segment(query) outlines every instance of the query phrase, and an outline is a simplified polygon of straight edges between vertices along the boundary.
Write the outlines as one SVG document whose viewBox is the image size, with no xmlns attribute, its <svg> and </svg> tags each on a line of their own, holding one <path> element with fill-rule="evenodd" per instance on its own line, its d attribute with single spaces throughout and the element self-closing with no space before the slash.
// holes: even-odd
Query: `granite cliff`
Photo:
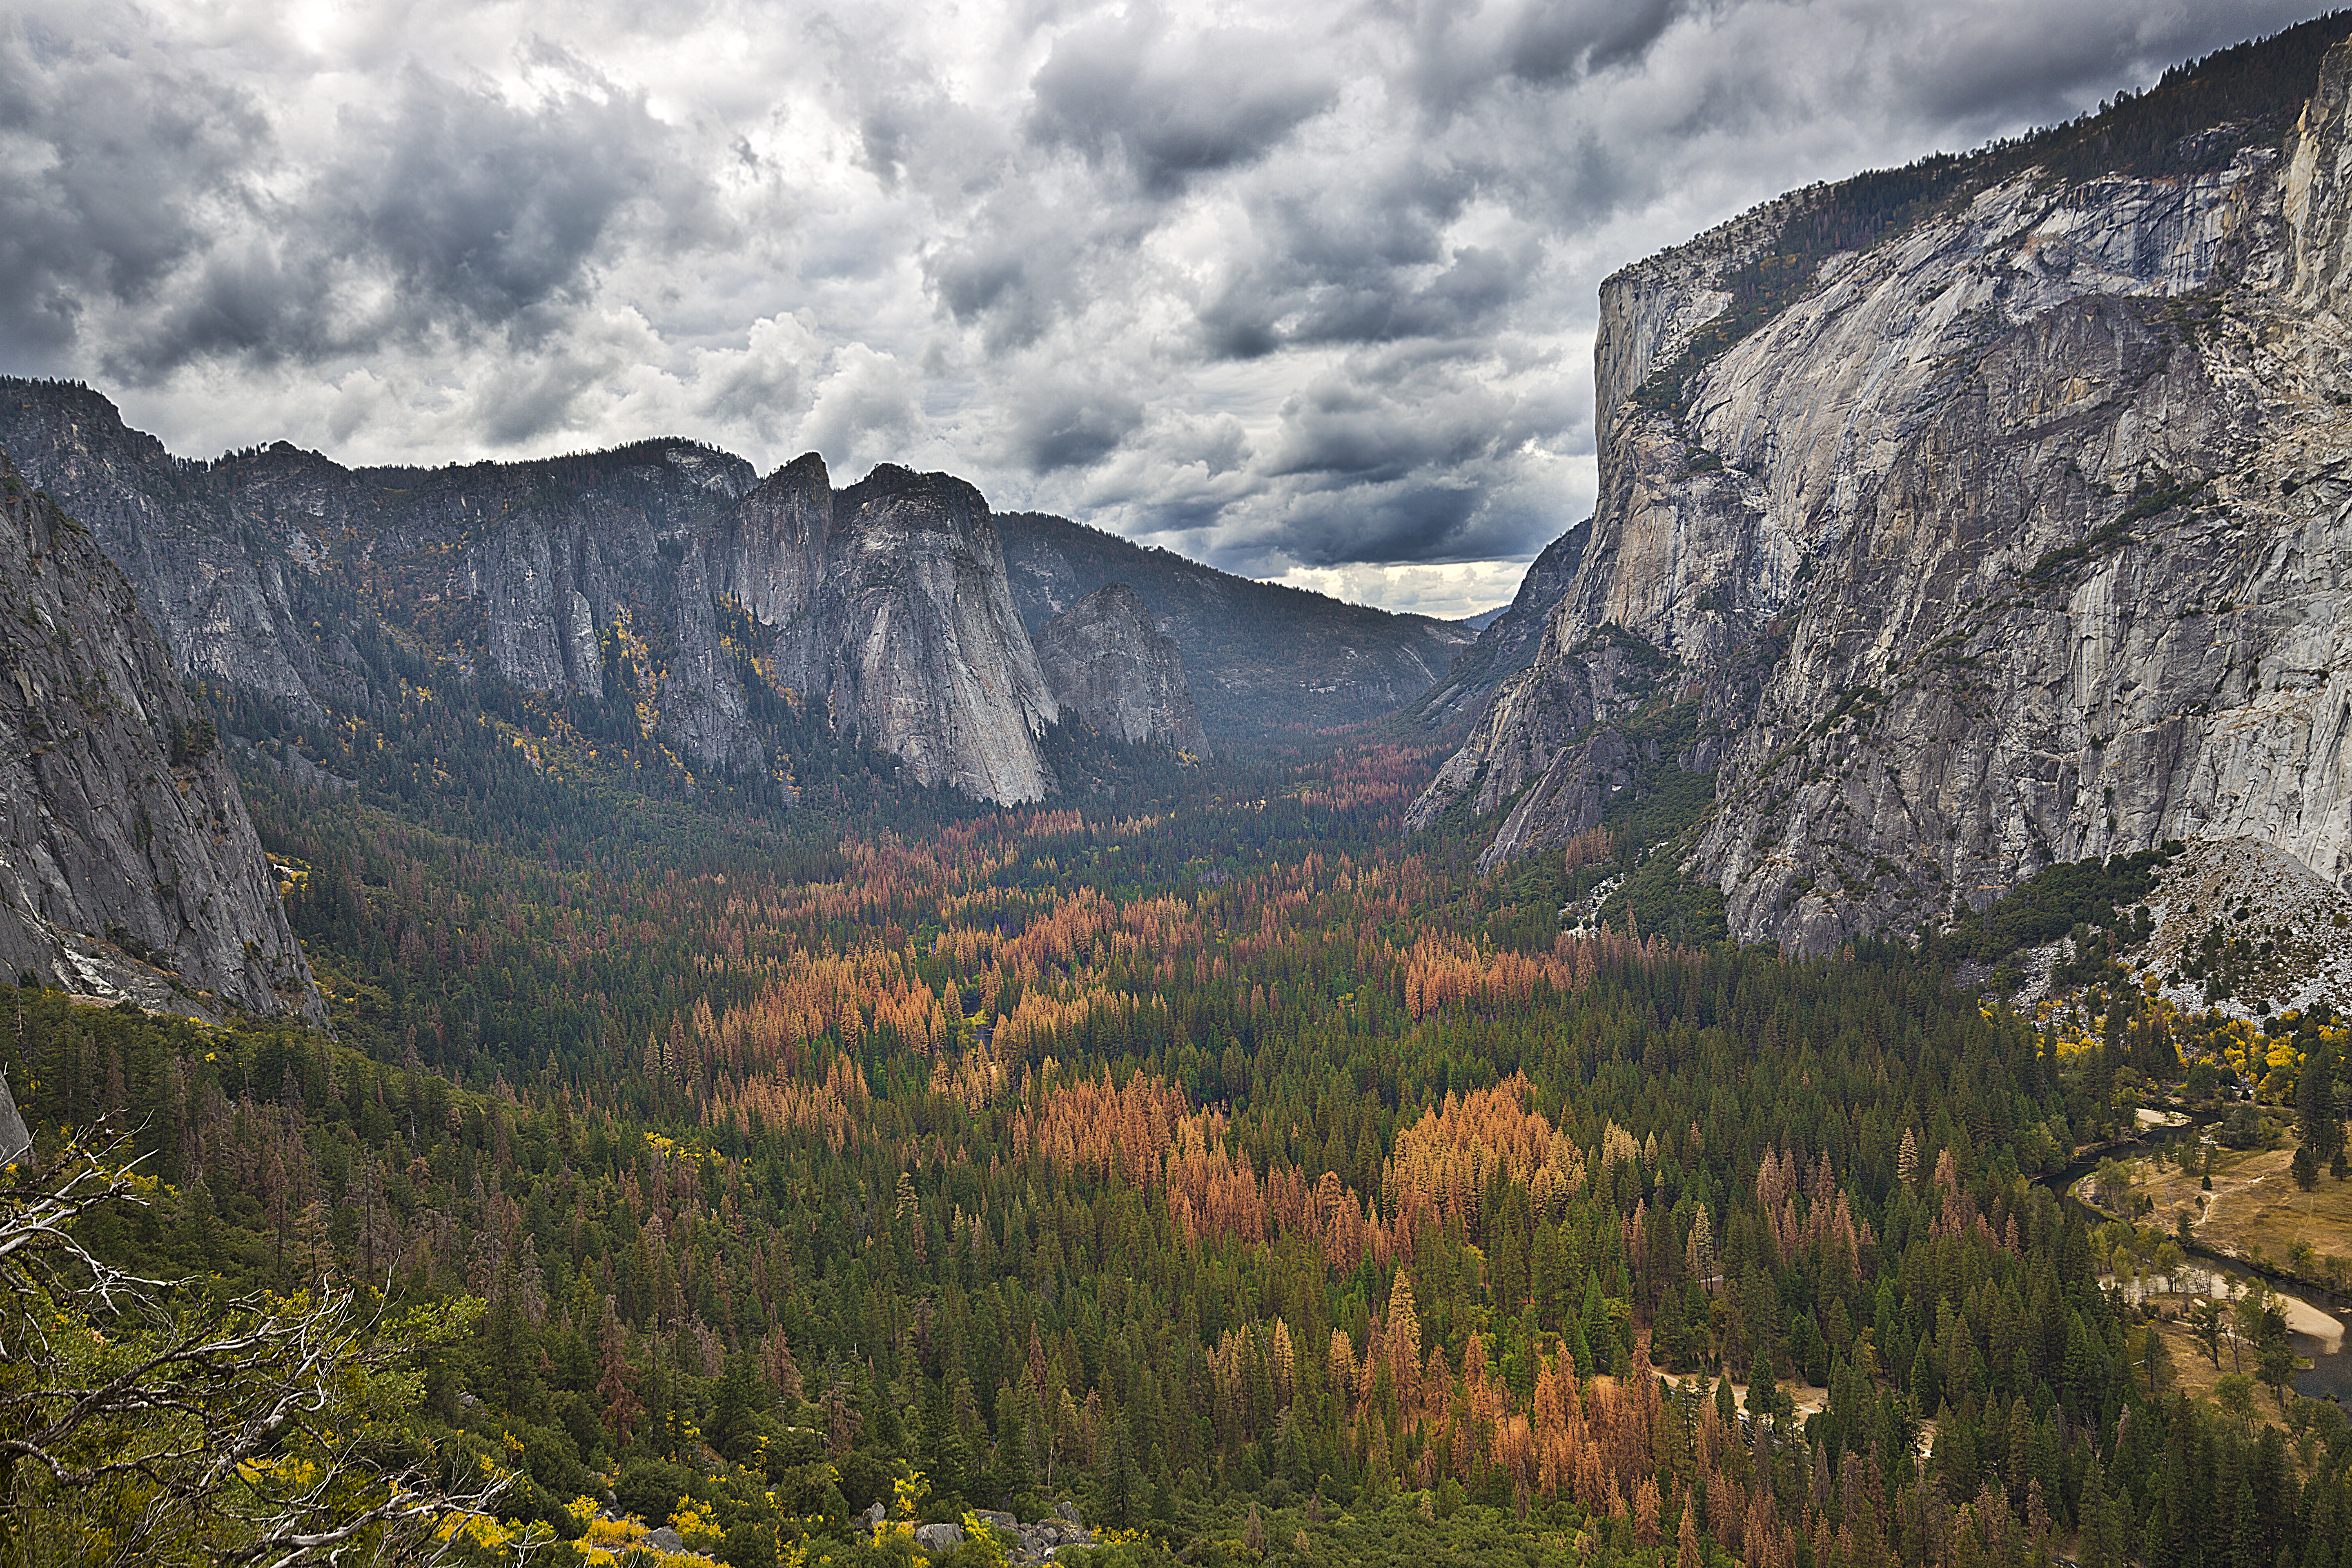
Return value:
<svg viewBox="0 0 2352 1568">
<path fill-rule="evenodd" d="M 902 758 L 919 780 L 1003 803 L 1037 800 L 1055 786 L 1038 741 L 1059 711 L 1011 597 L 1002 553 L 985 501 L 974 488 L 951 477 L 884 465 L 834 499 L 822 565 L 803 612 L 781 617 L 773 647 L 775 678 L 796 690 L 820 694 L 874 744 Z M 811 497 L 820 477 L 786 469 L 777 477 Z"/>
<path fill-rule="evenodd" d="M 10 978 L 28 971 L 67 990 L 136 1000 L 155 1008 L 213 1016 L 226 1009 L 325 1016 L 230 767 L 121 571 L 85 530 L 0 457 L 0 967 Z"/>
<path fill-rule="evenodd" d="M 1162 744 L 1200 758 L 1209 754 L 1209 747 L 1187 683 L 1182 658 L 1175 642 L 1159 632 L 1139 595 L 1125 583 L 1113 583 L 1087 595 L 1045 625 L 1034 640 L 1045 675 L 1063 709 L 1112 739 L 1132 744 Z"/>
<path fill-rule="evenodd" d="M 1794 194 L 1606 282 L 1596 353 L 1601 487 L 1591 538 L 1531 665 L 1507 683 L 1413 814 L 1494 813 L 1489 864 L 1548 849 L 1603 821 L 1666 771 L 1713 778 L 1712 802 L 1664 847 L 1687 881 L 1720 894 L 1731 933 L 1812 952 L 1989 901 L 2045 865 L 2183 839 L 2261 837 L 2339 884 L 2352 868 L 2352 779 L 2342 752 L 2352 718 L 2352 396 L 2346 308 L 2352 272 L 2352 59 L 2341 17 L 2218 55 L 2081 121 L 1981 152 Z"/>
<path fill-rule="evenodd" d="M 383 661 L 362 656 L 372 630 L 457 679 L 492 679 L 552 702 L 506 715 L 533 743 L 621 742 L 682 774 L 769 778 L 789 795 L 793 746 L 810 743 L 804 710 L 824 729 L 896 756 L 911 779 L 1003 803 L 1034 800 L 1056 787 L 1041 740 L 1059 711 L 1030 639 L 1056 616 L 1111 581 L 1129 583 L 1185 666 L 1198 725 L 1223 744 L 1363 722 L 1394 710 L 1427 689 L 1472 639 L 1467 628 L 1240 578 L 1057 519 L 995 515 L 963 481 L 887 466 L 839 492 L 813 453 L 761 479 L 743 460 L 688 440 L 664 439 L 560 458 L 427 468 L 351 468 L 283 443 L 196 462 L 126 426 L 107 398 L 80 385 L 0 379 L 0 442 L 81 521 L 128 576 L 184 676 L 323 720 L 403 701 Z"/>
<path fill-rule="evenodd" d="M 916 779 L 1001 802 L 1033 800 L 1053 787 L 1036 737 L 1056 712 L 1005 582 L 1003 563 L 984 501 L 961 481 L 882 467 L 862 485 L 836 495 L 820 458 L 807 455 L 762 480 L 740 458 L 679 439 L 540 461 L 354 470 L 282 443 L 206 463 L 176 459 L 87 387 L 17 381 L 0 385 L 0 442 L 21 453 L 29 478 L 61 497 L 131 579 L 185 675 L 319 714 L 379 704 L 350 634 L 366 621 L 467 679 L 481 674 L 617 716 L 692 771 L 784 772 L 777 731 L 759 712 L 811 700 L 866 743 L 898 756 Z"/>
</svg>

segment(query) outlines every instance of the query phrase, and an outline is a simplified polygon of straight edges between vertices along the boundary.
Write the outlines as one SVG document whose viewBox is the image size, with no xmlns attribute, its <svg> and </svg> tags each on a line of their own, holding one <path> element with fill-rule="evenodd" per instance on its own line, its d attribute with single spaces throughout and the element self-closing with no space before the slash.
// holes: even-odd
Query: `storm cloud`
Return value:
<svg viewBox="0 0 2352 1568">
<path fill-rule="evenodd" d="M 1021 0 L 648 6 L 606 0 L 547 12 L 478 6 L 19 0 L 0 21 L 0 370 L 89 379 L 175 449 L 196 456 L 283 437 L 356 462 L 441 462 L 689 434 L 772 466 L 813 447 L 846 478 L 882 459 L 955 470 L 1003 507 L 1053 510 L 1244 571 L 1434 613 L 1465 613 L 1507 596 L 1521 563 L 1591 506 L 1591 335 L 1601 278 L 1787 188 L 2066 118 L 2186 58 L 2301 18 L 2308 5 L 2058 0 L 1312 0 L 1281 6 Z"/>
</svg>

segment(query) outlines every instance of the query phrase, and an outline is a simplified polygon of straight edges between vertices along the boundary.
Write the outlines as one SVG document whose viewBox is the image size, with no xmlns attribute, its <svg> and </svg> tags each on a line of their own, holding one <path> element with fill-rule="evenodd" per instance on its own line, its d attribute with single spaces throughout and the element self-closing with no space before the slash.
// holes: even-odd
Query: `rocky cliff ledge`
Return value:
<svg viewBox="0 0 2352 1568">
<path fill-rule="evenodd" d="M 1193 703 L 1178 645 L 1157 630 L 1140 596 L 1125 583 L 1113 583 L 1085 597 L 1046 624 L 1034 639 L 1040 662 L 1058 703 L 1102 734 L 1128 743 L 1165 745 L 1203 758 L 1210 748 Z"/>
<path fill-rule="evenodd" d="M 0 456 L 0 967 L 9 979 L 27 970 L 68 991 L 134 999 L 161 1009 L 204 1013 L 233 1008 L 323 1018 L 323 1006 L 284 913 L 278 891 L 228 766 L 123 576 L 83 527 L 26 485 L 12 463 Z"/>
<path fill-rule="evenodd" d="M 2352 870 L 2352 354 L 2344 279 L 2352 275 L 2352 58 L 2335 17 L 2215 58 L 2095 118 L 1981 153 L 1800 194 L 1608 281 L 1597 350 L 1601 492 L 1591 542 L 1534 663 L 1507 686 L 1414 814 L 1424 824 L 1454 805 L 1502 814 L 1489 864 L 1551 847 L 1606 818 L 1660 747 L 1686 771 L 1715 774 L 1714 805 L 1669 847 L 1688 879 L 1721 891 L 1733 934 L 1811 951 L 1988 900 L 2046 864 L 2184 838 L 2259 837 L 2339 882 Z"/>
</svg>

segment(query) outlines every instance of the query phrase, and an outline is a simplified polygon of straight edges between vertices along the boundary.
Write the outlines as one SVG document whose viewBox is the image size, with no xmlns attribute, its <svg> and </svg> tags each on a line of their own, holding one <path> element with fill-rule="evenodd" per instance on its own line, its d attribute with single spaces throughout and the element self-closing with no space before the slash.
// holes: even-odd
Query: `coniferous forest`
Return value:
<svg viewBox="0 0 2352 1568">
<path fill-rule="evenodd" d="M 945 67 L 821 16 L 729 27 L 726 53 L 835 91 L 703 149 L 727 179 L 702 190 L 683 151 L 770 85 L 672 68 L 657 91 L 536 34 L 461 93 L 429 17 L 205 29 L 202 49 L 0 26 L 11 142 L 0 342 L 49 375 L 99 365 L 193 430 L 257 386 L 234 356 L 308 375 L 253 402 L 390 454 L 499 407 L 463 444 L 487 451 L 661 409 L 839 446 L 976 432 L 1040 499 L 1104 497 L 1101 519 L 1303 573 L 1443 569 L 1452 605 L 1596 462 L 1593 520 L 1553 543 L 1488 633 L 1236 577 L 887 462 L 841 489 L 814 454 L 774 470 L 671 438 L 535 462 L 352 468 L 287 441 L 184 461 L 79 381 L 0 382 L 1 935 L 0 1254 L 0 1568 L 2352 1568 L 2352 1419 L 2295 1387 L 2311 1321 L 2255 1276 L 2352 1301 L 2352 859 L 2344 776 L 2352 235 L 2352 12 L 2218 51 L 2048 129 L 1797 190 L 1602 282 L 1594 408 L 1559 395 L 1560 288 L 1622 241 L 1876 123 L 1890 145 L 2008 118 L 2180 36 L 2180 21 L 2027 47 L 1811 17 L 1774 55 L 1704 7 L 1487 8 L 1367 47 L 1391 7 L 1349 10 L 1350 77 L 1276 32 L 1031 6 L 1001 57 L 961 17 Z M 253 52 L 302 59 L 298 118 L 180 58 Z M 1637 145 L 1572 105 L 1501 111 L 1602 77 L 1642 106 Z M 1770 122 L 1909 84 L 1926 100 L 1783 136 Z M 872 343 L 787 302 L 796 286 L 873 317 Z M 962 69 L 1024 107 L 999 125 L 942 86 Z M 377 108 L 336 37 L 400 73 Z M 246 237 L 206 250 L 180 237 L 236 213 Z M 1803 52 L 1837 71 L 1746 88 Z"/>
<path fill-rule="evenodd" d="M 1568 865 L 1482 877 L 1469 830 L 1406 836 L 1400 820 L 1438 754 L 1377 744 L 1192 769 L 1144 752 L 1065 741 L 1069 794 L 1035 809 L 988 811 L 902 784 L 884 760 L 810 737 L 792 764 L 800 803 L 538 755 L 499 727 L 496 695 L 414 686 L 408 723 L 382 735 L 224 704 L 217 712 L 334 1022 L 209 1027 L 21 985 L 1 997 L 0 1060 L 46 1152 L 114 1130 L 133 1175 L 70 1224 L 98 1266 L 176 1285 L 134 1314 L 52 1280 L 46 1353 L 105 1370 L 193 1321 L 267 1328 L 268 1304 L 342 1302 L 352 1366 L 304 1439 L 257 1438 L 236 1485 L 391 1470 L 498 1493 L 429 1543 L 461 1560 L 902 1566 L 922 1553 L 908 1526 L 963 1519 L 971 1533 L 930 1560 L 1003 1562 L 977 1510 L 1085 1520 L 1080 1564 L 1641 1562 L 1788 1568 L 1968 1568 L 2066 1558 L 2090 1568 L 2332 1568 L 2352 1552 L 2352 1436 L 2336 1405 L 2294 1399 L 2273 1348 L 2255 1397 L 2211 1405 L 2182 1393 L 2155 1333 L 2102 1277 L 2138 1236 L 2064 1204 L 2042 1178 L 2127 1127 L 2139 1097 L 2181 1073 L 2169 1020 L 2110 969 L 2103 1034 L 2026 1022 L 1955 983 L 1956 968 L 2053 919 L 2115 925 L 2144 868 L 2063 868 L 1956 938 L 1811 960 L 1646 932 L 1635 904 L 1595 933 L 1559 929 L 1557 878 L 1625 845 L 1573 845 Z M 12 1449 L 14 1519 L 103 1543 L 152 1513 L 137 1561 L 249 1561 L 235 1514 L 158 1510 L 158 1466 L 128 1465 L 72 1497 Z M 57 1395 L 0 1373 L 14 1433 L 37 1428 Z M 72 1430 L 88 1454 L 143 1453 L 144 1431 L 93 1419 Z M 314 792 L 270 760 L 293 749 L 358 784 Z M 2284 1335 L 2253 1322 L 2249 1358 Z"/>
</svg>

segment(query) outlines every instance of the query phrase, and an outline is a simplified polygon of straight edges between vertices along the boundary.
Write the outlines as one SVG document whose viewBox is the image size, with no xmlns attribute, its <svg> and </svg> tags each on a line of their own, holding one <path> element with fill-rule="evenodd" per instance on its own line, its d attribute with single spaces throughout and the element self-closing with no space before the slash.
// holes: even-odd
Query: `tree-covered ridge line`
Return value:
<svg viewBox="0 0 2352 1568">
<path fill-rule="evenodd" d="M 2169 68 L 2147 91 L 2123 91 L 2070 121 L 1994 142 L 1967 153 L 1934 153 L 1900 167 L 1873 170 L 1795 193 L 1773 238 L 1721 280 L 1726 308 L 1700 327 L 1675 357 L 1654 369 L 1633 395 L 1643 407 L 1679 412 L 1696 374 L 1810 292 L 1821 264 L 1838 253 L 1868 249 L 2022 173 L 2039 170 L 2050 182 L 2070 187 L 2115 177 L 2184 182 L 2221 171 L 2245 150 L 2280 142 L 2316 86 L 2321 58 L 2352 28 L 2340 10 Z"/>
</svg>

